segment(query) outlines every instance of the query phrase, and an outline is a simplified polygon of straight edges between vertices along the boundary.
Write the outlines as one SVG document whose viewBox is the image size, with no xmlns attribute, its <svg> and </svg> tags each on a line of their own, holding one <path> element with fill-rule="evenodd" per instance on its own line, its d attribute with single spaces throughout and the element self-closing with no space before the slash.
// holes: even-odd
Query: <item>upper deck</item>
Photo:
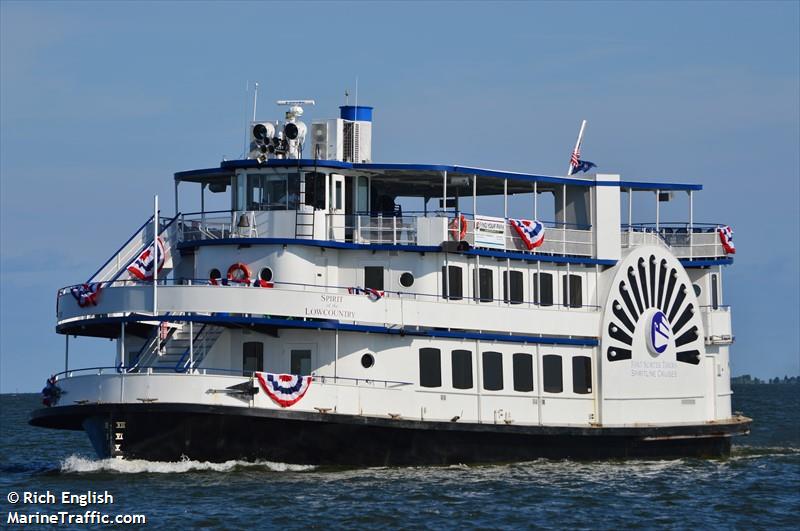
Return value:
<svg viewBox="0 0 800 531">
<path fill-rule="evenodd" d="M 694 223 L 693 194 L 703 188 L 698 184 L 654 183 L 622 180 L 616 175 L 593 174 L 582 177 L 562 177 L 443 165 L 354 163 L 331 160 L 295 159 L 271 159 L 260 163 L 254 160 L 223 161 L 219 167 L 175 173 L 176 211 L 179 207 L 179 184 L 200 184 L 200 211 L 179 216 L 179 233 L 184 246 L 218 244 L 233 240 L 272 241 L 310 240 L 321 245 L 355 245 L 408 246 L 433 250 L 437 248 L 530 254 L 545 257 L 575 257 L 606 261 L 619 260 L 623 248 L 646 244 L 665 245 L 678 258 L 691 263 L 730 263 L 717 232 L 718 224 Z M 509 219 L 539 220 L 545 228 L 544 243 L 530 250 L 509 223 Z M 685 221 L 662 222 L 659 215 L 661 203 L 676 199 L 679 192 L 688 198 Z M 631 198 L 650 194 L 655 217 L 643 222 L 633 222 Z M 209 199 L 216 200 L 215 210 L 205 207 Z M 622 201 L 623 192 L 628 197 L 625 205 Z"/>
</svg>

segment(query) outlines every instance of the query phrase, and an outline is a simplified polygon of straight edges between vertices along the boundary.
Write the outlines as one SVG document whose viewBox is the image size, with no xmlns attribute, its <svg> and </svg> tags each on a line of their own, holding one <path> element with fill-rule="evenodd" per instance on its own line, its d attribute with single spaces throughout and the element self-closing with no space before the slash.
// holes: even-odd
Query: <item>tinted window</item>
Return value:
<svg viewBox="0 0 800 531">
<path fill-rule="evenodd" d="M 485 390 L 497 391 L 503 389 L 502 355 L 498 352 L 485 352 L 482 354 L 483 358 L 483 386 Z"/>
<path fill-rule="evenodd" d="M 380 291 L 384 290 L 384 268 L 381 266 L 366 266 L 364 269 L 365 287 L 375 289 Z"/>
<path fill-rule="evenodd" d="M 521 304 L 523 301 L 523 273 L 519 271 L 504 271 L 503 275 L 504 289 L 504 302 L 514 304 Z M 509 288 L 509 273 L 510 275 L 510 291 Z"/>
<path fill-rule="evenodd" d="M 325 191 L 325 175 L 321 173 L 307 173 L 305 176 L 305 204 L 313 207 L 316 209 L 324 209 Z"/>
<path fill-rule="evenodd" d="M 513 375 L 514 391 L 527 392 L 533 391 L 534 387 L 533 380 L 533 358 L 532 354 L 518 353 L 513 355 Z"/>
<path fill-rule="evenodd" d="M 491 269 L 485 268 L 481 268 L 473 272 L 478 276 L 475 286 L 475 299 L 481 302 L 491 302 L 493 299 L 493 273 Z"/>
<path fill-rule="evenodd" d="M 582 307 L 582 276 L 571 274 L 563 276 L 563 297 L 564 305 L 571 307 Z"/>
<path fill-rule="evenodd" d="M 711 303 L 713 309 L 718 309 L 719 305 L 718 279 L 717 274 L 711 274 L 711 299 L 712 299 Z"/>
<path fill-rule="evenodd" d="M 245 342 L 243 345 L 243 361 L 242 365 L 244 374 L 248 375 L 256 371 L 260 372 L 263 371 L 263 343 L 259 342 Z"/>
<path fill-rule="evenodd" d="M 460 389 L 470 389 L 473 387 L 472 362 L 471 352 L 466 350 L 455 350 L 451 352 L 452 370 L 452 382 L 453 388 Z"/>
<path fill-rule="evenodd" d="M 575 356 L 572 360 L 573 388 L 574 393 L 581 394 L 586 394 L 591 393 L 592 389 L 591 379 L 591 359 L 587 356 Z"/>
<path fill-rule="evenodd" d="M 290 358 L 290 373 L 297 375 L 309 375 L 311 372 L 311 351 L 306 349 L 298 350 L 292 350 Z"/>
<path fill-rule="evenodd" d="M 560 355 L 545 355 L 543 358 L 543 388 L 545 392 L 552 393 L 561 393 L 563 389 L 562 360 Z"/>
<path fill-rule="evenodd" d="M 534 303 L 543 306 L 551 306 L 553 303 L 553 283 L 552 274 L 548 273 L 536 273 L 534 276 Z"/>
<path fill-rule="evenodd" d="M 400 279 L 400 284 L 404 287 L 410 287 L 413 285 L 414 281 L 414 277 L 412 273 L 408 272 L 405 272 L 401 274 Z"/>
<path fill-rule="evenodd" d="M 462 276 L 462 269 L 458 266 L 449 266 L 447 268 L 442 266 L 442 275 L 443 297 L 452 300 L 460 300 L 463 296 L 463 289 L 462 285 L 463 281 Z"/>
<path fill-rule="evenodd" d="M 419 350 L 420 373 L 420 385 L 423 387 L 441 387 L 441 357 L 439 349 L 429 348 L 423 348 Z"/>
</svg>

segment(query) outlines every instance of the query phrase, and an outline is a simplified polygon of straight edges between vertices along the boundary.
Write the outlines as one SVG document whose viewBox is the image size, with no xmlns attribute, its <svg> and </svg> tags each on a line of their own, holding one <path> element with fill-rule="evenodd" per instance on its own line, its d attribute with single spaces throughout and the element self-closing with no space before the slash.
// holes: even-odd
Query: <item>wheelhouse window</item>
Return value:
<svg viewBox="0 0 800 531">
<path fill-rule="evenodd" d="M 534 293 L 534 303 L 543 306 L 553 306 L 553 275 L 550 273 L 536 273 L 533 275 Z"/>
<path fill-rule="evenodd" d="M 523 286 L 523 273 L 519 271 L 504 271 L 503 274 L 504 302 L 512 304 L 521 304 L 524 298 L 523 295 L 524 291 Z"/>
<path fill-rule="evenodd" d="M 562 298 L 564 305 L 574 308 L 582 307 L 582 275 L 570 274 L 562 276 L 563 288 L 563 298 Z"/>
<path fill-rule="evenodd" d="M 441 354 L 439 349 L 431 348 L 422 348 L 419 352 L 420 382 L 420 386 L 432 388 L 441 386 Z"/>
<path fill-rule="evenodd" d="M 471 389 L 473 386 L 472 359 L 472 352 L 467 350 L 455 350 L 451 352 L 452 376 L 452 386 L 456 389 Z"/>
<path fill-rule="evenodd" d="M 312 173 L 305 173 L 305 195 L 304 204 L 320 210 L 325 208 L 325 183 L 326 175 L 322 173 Z"/>
<path fill-rule="evenodd" d="M 384 290 L 384 268 L 381 266 L 366 266 L 364 269 L 364 281 L 365 287 L 375 289 L 380 291 Z"/>
<path fill-rule="evenodd" d="M 463 297 L 463 276 L 461 266 L 452 266 L 442 267 L 442 285 L 443 289 L 442 296 L 447 299 L 454 300 L 461 300 Z"/>
<path fill-rule="evenodd" d="M 528 392 L 533 391 L 534 387 L 533 372 L 533 355 L 525 353 L 515 353 L 512 358 L 513 364 L 513 380 L 514 390 L 520 392 Z"/>
<path fill-rule="evenodd" d="M 257 211 L 296 209 L 299 198 L 299 174 L 295 173 L 287 174 L 259 174 L 247 174 L 246 205 L 246 209 Z"/>
<path fill-rule="evenodd" d="M 563 380 L 562 357 L 558 355 L 544 355 L 542 359 L 543 367 L 543 391 L 550 393 L 561 393 L 563 390 Z"/>
<path fill-rule="evenodd" d="M 483 386 L 485 390 L 494 391 L 498 391 L 503 389 L 503 378 L 502 355 L 500 352 L 487 351 L 482 353 L 483 363 Z"/>
<path fill-rule="evenodd" d="M 587 356 L 574 356 L 572 360 L 573 392 L 577 394 L 588 394 L 592 392 L 591 362 L 591 358 Z"/>
<path fill-rule="evenodd" d="M 482 302 L 491 302 L 493 299 L 493 271 L 488 268 L 478 268 L 472 272 L 476 275 L 475 286 L 475 300 Z"/>
<path fill-rule="evenodd" d="M 264 370 L 263 363 L 263 353 L 264 345 L 260 342 L 245 342 L 243 345 L 243 350 L 242 369 L 244 375 L 249 375 L 255 372 L 261 372 Z"/>
</svg>

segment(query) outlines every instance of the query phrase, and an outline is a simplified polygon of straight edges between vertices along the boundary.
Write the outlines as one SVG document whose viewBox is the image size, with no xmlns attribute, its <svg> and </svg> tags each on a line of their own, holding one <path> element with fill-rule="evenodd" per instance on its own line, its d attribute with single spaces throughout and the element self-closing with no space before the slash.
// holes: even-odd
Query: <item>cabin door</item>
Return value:
<svg viewBox="0 0 800 531">
<path fill-rule="evenodd" d="M 329 238 L 334 240 L 343 241 L 345 234 L 345 180 L 344 176 L 336 174 L 331 174 L 330 176 L 328 220 Z"/>
</svg>

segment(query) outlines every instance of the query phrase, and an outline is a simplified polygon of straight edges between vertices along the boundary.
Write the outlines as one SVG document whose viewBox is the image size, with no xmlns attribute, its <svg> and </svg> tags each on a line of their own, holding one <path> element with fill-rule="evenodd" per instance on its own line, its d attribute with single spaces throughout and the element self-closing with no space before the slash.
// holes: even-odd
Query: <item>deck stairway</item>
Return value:
<svg viewBox="0 0 800 531">
<path fill-rule="evenodd" d="M 200 324 L 193 327 L 195 335 L 193 345 L 193 356 L 190 356 L 190 328 L 188 324 L 169 323 L 165 326 L 156 326 L 140 350 L 133 365 L 128 368 L 128 372 L 140 372 L 152 368 L 159 372 L 186 372 L 197 367 L 203 360 L 224 330 L 222 327 L 206 324 Z M 190 368 L 190 357 L 192 361 Z"/>
</svg>

